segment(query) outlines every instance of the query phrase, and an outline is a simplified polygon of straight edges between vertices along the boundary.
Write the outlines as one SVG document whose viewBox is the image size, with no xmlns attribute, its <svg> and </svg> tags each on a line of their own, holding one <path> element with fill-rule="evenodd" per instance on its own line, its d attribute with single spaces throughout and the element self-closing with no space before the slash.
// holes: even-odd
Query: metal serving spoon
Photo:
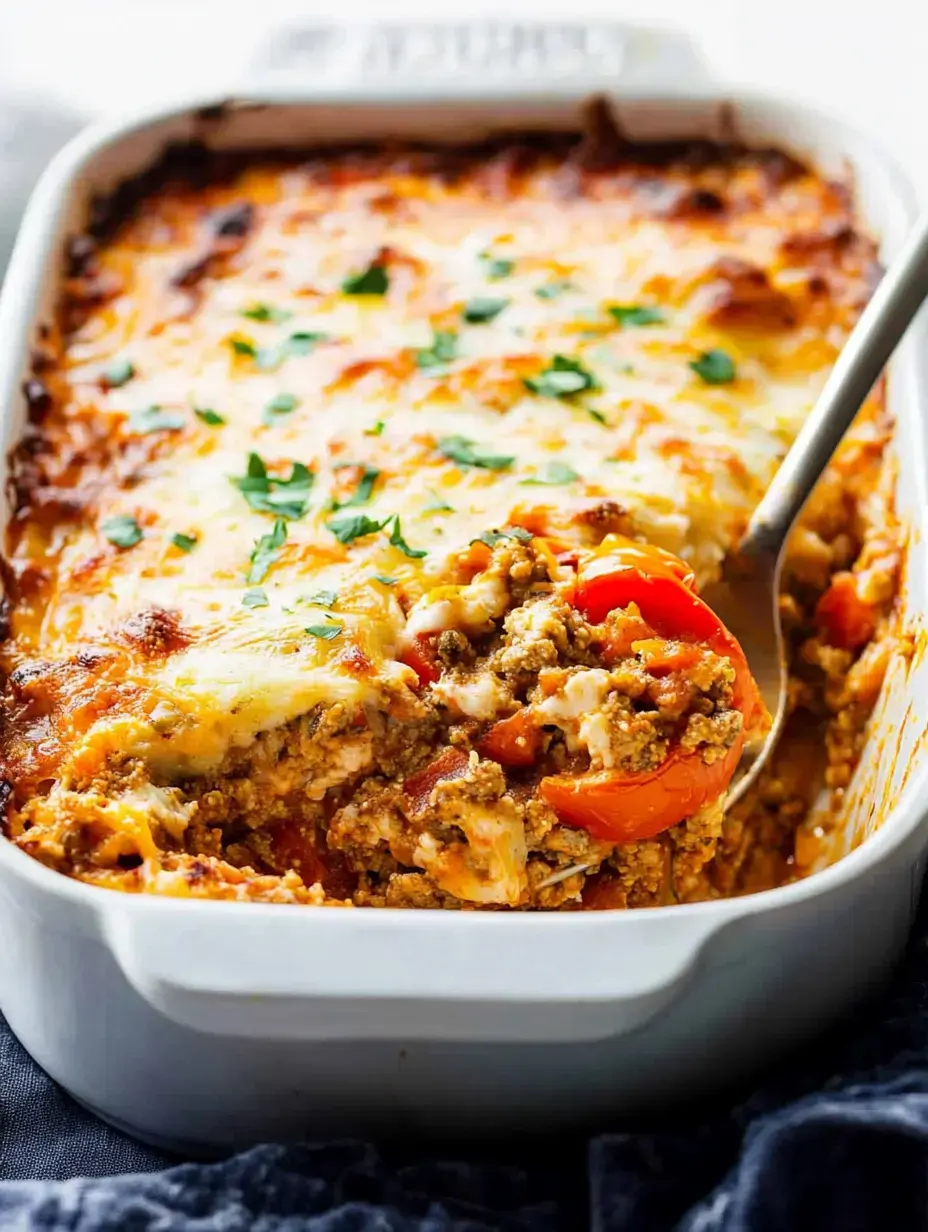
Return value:
<svg viewBox="0 0 928 1232">
<path fill-rule="evenodd" d="M 751 519 L 743 539 L 725 565 L 722 580 L 705 588 L 700 594 L 740 642 L 773 722 L 764 739 L 746 749 L 727 794 L 726 808 L 742 798 L 767 762 L 780 736 L 786 715 L 787 675 L 778 602 L 785 544 L 795 521 L 854 418 L 928 294 L 928 216 L 922 215 L 895 261 L 883 277 L 843 348 L 821 393 Z M 580 863 L 552 874 L 538 888 L 554 884 L 590 866 Z"/>
</svg>

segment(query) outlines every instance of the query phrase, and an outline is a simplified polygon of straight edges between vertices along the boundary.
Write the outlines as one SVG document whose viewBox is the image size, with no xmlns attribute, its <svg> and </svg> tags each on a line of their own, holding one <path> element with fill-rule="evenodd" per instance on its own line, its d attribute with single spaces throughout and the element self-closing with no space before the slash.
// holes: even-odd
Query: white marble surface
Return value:
<svg viewBox="0 0 928 1232">
<path fill-rule="evenodd" d="M 924 199 L 928 201 L 928 4 L 921 0 L 737 0 L 512 0 L 505 6 L 497 0 L 452 1 L 444 11 L 476 16 L 537 18 L 596 17 L 682 27 L 696 37 L 713 72 L 722 81 L 783 93 L 841 114 L 874 133 L 905 166 Z M 436 17 L 436 5 L 412 0 L 342 0 L 336 5 L 297 0 L 165 0 L 0 0 L 0 91 L 24 90 L 88 115 L 112 112 L 188 89 L 226 89 L 238 82 L 272 24 L 299 15 L 325 16 L 336 12 L 344 20 L 368 17 Z"/>
</svg>

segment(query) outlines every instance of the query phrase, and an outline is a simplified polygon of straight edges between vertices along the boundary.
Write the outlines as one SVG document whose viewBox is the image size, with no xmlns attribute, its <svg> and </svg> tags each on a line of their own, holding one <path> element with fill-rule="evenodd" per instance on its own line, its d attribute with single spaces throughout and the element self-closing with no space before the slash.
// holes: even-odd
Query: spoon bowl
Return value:
<svg viewBox="0 0 928 1232">
<path fill-rule="evenodd" d="M 757 555 L 732 557 L 727 561 L 721 579 L 701 590 L 701 596 L 736 638 L 744 651 L 762 699 L 771 719 L 770 725 L 758 738 L 747 744 L 727 794 L 726 807 L 730 807 L 741 799 L 755 781 L 779 738 L 786 718 L 788 674 L 779 608 L 782 555 L 763 551 Z"/>
</svg>

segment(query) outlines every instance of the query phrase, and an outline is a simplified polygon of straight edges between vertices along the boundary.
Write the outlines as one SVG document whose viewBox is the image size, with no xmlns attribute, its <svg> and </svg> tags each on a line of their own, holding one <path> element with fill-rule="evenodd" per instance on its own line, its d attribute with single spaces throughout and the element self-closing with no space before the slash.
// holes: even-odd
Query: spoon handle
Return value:
<svg viewBox="0 0 928 1232">
<path fill-rule="evenodd" d="M 756 509 L 738 551 L 743 555 L 776 554 L 820 476 L 885 365 L 928 294 L 928 213 L 920 218 L 896 260 L 883 277 L 842 350 L 823 389 L 769 487 Z"/>
</svg>

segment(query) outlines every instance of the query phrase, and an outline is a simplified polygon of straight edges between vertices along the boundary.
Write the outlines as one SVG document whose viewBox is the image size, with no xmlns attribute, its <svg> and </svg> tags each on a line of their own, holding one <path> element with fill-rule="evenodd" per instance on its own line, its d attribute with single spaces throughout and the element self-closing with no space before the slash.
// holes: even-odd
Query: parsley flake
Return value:
<svg viewBox="0 0 928 1232">
<path fill-rule="evenodd" d="M 258 454 L 250 453 L 247 464 L 246 475 L 241 477 L 231 477 L 231 481 L 240 491 L 252 509 L 286 519 L 297 520 L 306 514 L 309 496 L 316 475 L 302 463 L 292 462 L 291 473 L 286 479 L 269 475 L 265 464 Z"/>
<path fill-rule="evenodd" d="M 384 528 L 391 519 L 376 520 L 369 517 L 365 514 L 352 514 L 330 520 L 326 523 L 327 527 L 341 543 L 348 544 L 359 538 L 375 533 Z"/>
<path fill-rule="evenodd" d="M 462 311 L 462 316 L 464 321 L 471 324 L 487 323 L 495 319 L 511 302 L 508 298 L 494 297 L 477 297 L 466 303 Z"/>
<path fill-rule="evenodd" d="M 568 484 L 580 480 L 581 476 L 567 464 L 555 461 L 547 464 L 541 473 L 533 477 L 521 481 L 523 485 L 557 485 Z"/>
<path fill-rule="evenodd" d="M 712 349 L 701 354 L 696 360 L 689 363 L 689 367 L 707 384 L 713 385 L 730 383 L 736 379 L 736 370 L 734 362 L 726 352 L 720 349 Z"/>
<path fill-rule="evenodd" d="M 256 358 L 258 352 L 256 346 L 252 341 L 238 337 L 234 337 L 228 340 L 233 352 L 237 356 L 252 358 Z"/>
<path fill-rule="evenodd" d="M 329 335 L 323 332 L 299 331 L 290 334 L 285 346 L 289 354 L 295 356 L 304 356 L 310 354 L 319 343 L 328 340 Z"/>
<path fill-rule="evenodd" d="M 102 523 L 101 530 L 108 541 L 121 548 L 129 548 L 140 542 L 143 537 L 143 531 L 135 518 L 130 515 L 117 515 Z"/>
<path fill-rule="evenodd" d="M 272 424 L 277 417 L 292 413 L 299 404 L 299 399 L 292 393 L 280 393 L 266 404 L 261 420 L 266 424 Z"/>
<path fill-rule="evenodd" d="M 553 299 L 570 290 L 575 289 L 570 281 L 566 279 L 561 279 L 544 284 L 535 289 L 534 294 L 539 298 L 546 300 Z"/>
<path fill-rule="evenodd" d="M 335 469 L 361 467 L 362 473 L 354 492 L 347 501 L 332 501 L 332 507 L 333 511 L 341 508 L 354 507 L 366 504 L 371 498 L 377 480 L 382 472 L 377 468 L 362 464 L 346 462 L 338 465 Z"/>
<path fill-rule="evenodd" d="M 167 411 L 155 404 L 146 408 L 135 411 L 130 415 L 128 425 L 131 431 L 140 434 L 148 434 L 158 431 L 178 431 L 183 429 L 186 421 L 184 415 L 177 412 Z"/>
<path fill-rule="evenodd" d="M 367 269 L 356 274 L 347 276 L 341 286 L 342 293 L 348 295 L 373 295 L 382 296 L 386 294 L 389 284 L 389 276 L 385 266 L 373 262 Z"/>
<path fill-rule="evenodd" d="M 198 536 L 181 533 L 175 533 L 171 539 L 171 543 L 180 550 L 186 553 L 192 551 L 199 541 Z"/>
<path fill-rule="evenodd" d="M 663 323 L 666 319 L 662 311 L 656 308 L 642 305 L 614 305 L 606 308 L 610 315 L 620 324 L 627 327 L 642 327 L 654 324 Z"/>
<path fill-rule="evenodd" d="M 406 542 L 402 536 L 399 516 L 395 516 L 389 542 L 393 546 L 399 549 L 403 554 L 412 559 L 419 559 L 427 556 L 427 550 L 411 548 Z"/>
<path fill-rule="evenodd" d="M 376 574 L 372 578 L 375 580 L 386 586 L 391 587 L 396 584 L 398 579 L 386 575 Z"/>
<path fill-rule="evenodd" d="M 385 427 L 385 421 L 381 420 L 377 420 L 372 427 L 364 430 L 364 435 L 377 437 L 383 434 Z"/>
<path fill-rule="evenodd" d="M 283 517 L 278 517 L 271 532 L 258 538 L 250 557 L 250 568 L 247 575 L 248 585 L 255 585 L 263 580 L 271 566 L 278 559 L 280 554 L 279 550 L 287 540 L 287 525 Z"/>
<path fill-rule="evenodd" d="M 254 587 L 245 591 L 242 598 L 242 605 L 246 608 L 250 609 L 254 608 L 267 607 L 269 603 L 268 597 L 264 589 L 259 587 Z"/>
<path fill-rule="evenodd" d="M 275 371 L 288 357 L 299 357 L 309 355 L 320 342 L 327 340 L 329 336 L 323 332 L 294 332 L 283 342 L 272 347 L 262 348 L 255 353 L 256 366 L 263 371 Z"/>
<path fill-rule="evenodd" d="M 481 542 L 492 548 L 503 540 L 512 539 L 524 544 L 530 542 L 534 536 L 522 527 L 514 526 L 494 530 L 486 531 L 471 542 Z"/>
<path fill-rule="evenodd" d="M 512 260 L 495 257 L 490 252 L 483 252 L 478 255 L 488 280 L 496 280 L 508 277 L 514 270 L 515 264 Z"/>
<path fill-rule="evenodd" d="M 210 408 L 204 408 L 194 407 L 194 413 L 196 417 L 209 426 L 214 427 L 222 426 L 226 423 L 226 419 L 214 410 Z"/>
<path fill-rule="evenodd" d="M 127 359 L 120 359 L 113 362 L 103 373 L 103 379 L 108 388 L 112 389 L 122 387 L 136 375 L 136 371 L 132 362 Z"/>
<path fill-rule="evenodd" d="M 502 471 L 510 468 L 515 460 L 515 456 L 491 454 L 483 450 L 472 441 L 459 435 L 440 438 L 437 442 L 437 448 L 445 457 L 463 467 L 473 467 L 495 471 Z"/>
<path fill-rule="evenodd" d="M 605 426 L 608 422 L 606 416 L 601 412 L 591 407 L 585 407 L 586 410 L 590 417 L 600 424 Z"/>
<path fill-rule="evenodd" d="M 306 603 L 329 609 L 334 608 L 338 601 L 338 592 L 326 589 L 322 589 L 305 599 Z"/>
<path fill-rule="evenodd" d="M 265 303 L 256 303 L 242 310 L 241 315 L 246 318 L 258 322 L 266 322 L 281 323 L 291 318 L 293 314 L 289 311 L 278 309 Z"/>
<path fill-rule="evenodd" d="M 431 348 L 419 349 L 416 353 L 417 366 L 421 369 L 429 369 L 441 367 L 455 359 L 457 355 L 458 334 L 453 331 L 434 331 Z"/>
<path fill-rule="evenodd" d="M 557 398 L 567 397 L 583 391 L 595 388 L 597 383 L 594 376 L 579 360 L 561 355 L 555 355 L 550 365 L 536 377 L 523 379 L 524 385 L 532 392 L 542 396 Z"/>
<path fill-rule="evenodd" d="M 335 622 L 323 625 L 315 625 L 306 627 L 305 632 L 310 635 L 323 640 L 332 640 L 337 637 L 343 632 L 344 626 Z"/>
</svg>

